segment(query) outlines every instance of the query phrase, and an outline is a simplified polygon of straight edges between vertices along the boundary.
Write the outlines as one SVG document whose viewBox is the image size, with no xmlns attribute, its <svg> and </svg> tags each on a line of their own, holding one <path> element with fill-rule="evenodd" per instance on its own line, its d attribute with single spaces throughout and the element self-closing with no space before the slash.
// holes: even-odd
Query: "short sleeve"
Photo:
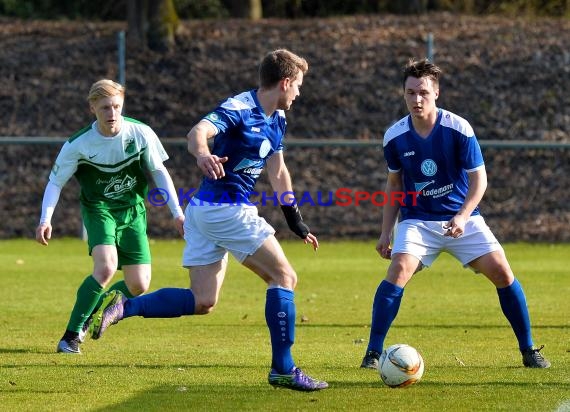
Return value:
<svg viewBox="0 0 570 412">
<path fill-rule="evenodd" d="M 147 144 L 146 150 L 144 151 L 143 156 L 145 163 L 147 166 L 149 171 L 155 171 L 163 166 L 163 162 L 169 159 L 169 157 L 164 148 L 161 142 L 155 132 L 149 127 L 145 127 L 145 136 Z"/>
<path fill-rule="evenodd" d="M 391 141 L 387 143 L 384 147 L 384 155 L 388 168 L 389 172 L 397 172 L 401 170 L 402 166 L 399 157 L 397 153 L 395 140 L 391 140 Z"/>
</svg>

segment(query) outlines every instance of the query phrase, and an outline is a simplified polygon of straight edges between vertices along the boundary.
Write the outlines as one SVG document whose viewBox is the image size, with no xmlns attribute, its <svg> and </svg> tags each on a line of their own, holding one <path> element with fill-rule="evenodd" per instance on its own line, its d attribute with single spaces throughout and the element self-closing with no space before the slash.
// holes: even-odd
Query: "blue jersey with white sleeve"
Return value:
<svg viewBox="0 0 570 412">
<path fill-rule="evenodd" d="M 195 197 L 203 201 L 214 203 L 246 203 L 253 192 L 256 183 L 268 159 L 272 154 L 283 150 L 282 142 L 286 128 L 286 118 L 283 110 L 277 110 L 270 116 L 266 116 L 257 98 L 257 88 L 237 95 L 226 100 L 213 111 L 206 115 L 203 119 L 211 123 L 216 129 L 213 146 L 211 152 L 220 157 L 229 157 L 224 166 L 225 174 L 223 178 L 215 180 L 204 176 Z"/>
<path fill-rule="evenodd" d="M 466 120 L 446 110 L 438 109 L 437 121 L 429 136 L 425 138 L 418 135 L 414 129 L 410 115 L 403 118 L 389 128 L 384 135 L 384 155 L 390 172 L 401 172 L 403 181 L 404 205 L 400 207 L 401 220 L 414 219 L 433 221 L 449 220 L 457 213 L 463 204 L 468 190 L 468 172 L 484 167 L 484 162 L 480 147 L 472 128 Z M 477 207 L 471 215 L 480 215 Z"/>
</svg>

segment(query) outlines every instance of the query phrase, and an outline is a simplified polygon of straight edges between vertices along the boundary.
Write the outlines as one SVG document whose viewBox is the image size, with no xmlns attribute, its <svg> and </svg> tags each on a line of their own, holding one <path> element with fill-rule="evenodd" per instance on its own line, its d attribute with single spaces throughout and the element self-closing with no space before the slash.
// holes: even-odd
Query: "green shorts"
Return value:
<svg viewBox="0 0 570 412">
<path fill-rule="evenodd" d="M 83 222 L 87 232 L 88 240 L 89 254 L 91 255 L 94 247 L 98 245 L 113 245 L 117 247 L 118 261 L 118 269 L 124 265 L 143 264 L 151 264 L 150 248 L 146 232 L 147 227 L 146 210 L 144 202 L 129 208 L 117 210 L 106 210 L 81 208 Z"/>
</svg>

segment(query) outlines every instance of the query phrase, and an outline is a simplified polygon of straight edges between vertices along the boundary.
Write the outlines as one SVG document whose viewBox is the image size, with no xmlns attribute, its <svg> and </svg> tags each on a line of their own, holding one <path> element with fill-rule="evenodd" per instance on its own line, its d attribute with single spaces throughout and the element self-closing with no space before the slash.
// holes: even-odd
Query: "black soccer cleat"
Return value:
<svg viewBox="0 0 570 412">
<path fill-rule="evenodd" d="M 57 346 L 56 352 L 58 353 L 73 354 L 81 354 L 81 352 L 79 348 L 79 343 L 80 343 L 78 338 L 70 339 L 64 339 L 62 338 L 59 342 Z"/>
<path fill-rule="evenodd" d="M 378 351 L 371 350 L 366 353 L 366 354 L 363 359 L 360 367 L 363 368 L 369 369 L 373 369 L 377 370 L 379 366 L 380 353 L 376 352 Z"/>
<path fill-rule="evenodd" d="M 530 368 L 549 368 L 552 364 L 539 352 L 544 348 L 544 344 L 539 348 L 529 348 L 521 352 L 522 353 L 523 363 L 524 366 Z"/>
</svg>

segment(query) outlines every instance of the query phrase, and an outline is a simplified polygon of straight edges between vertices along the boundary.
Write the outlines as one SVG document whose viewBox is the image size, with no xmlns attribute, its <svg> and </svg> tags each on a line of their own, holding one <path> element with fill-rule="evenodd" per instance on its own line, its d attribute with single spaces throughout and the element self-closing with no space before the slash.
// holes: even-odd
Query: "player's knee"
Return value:
<svg viewBox="0 0 570 412">
<path fill-rule="evenodd" d="M 418 267 L 414 268 L 409 266 L 398 260 L 394 260 L 389 266 L 386 279 L 391 283 L 399 285 L 405 285 L 409 280 L 413 274 L 417 271 Z"/>
<path fill-rule="evenodd" d="M 150 285 L 146 282 L 141 282 L 139 283 L 131 284 L 127 285 L 128 288 L 130 293 L 134 296 L 138 296 L 143 294 L 148 291 Z"/>
<path fill-rule="evenodd" d="M 214 305 L 196 305 L 195 314 L 196 315 L 206 315 L 214 311 Z"/>
<path fill-rule="evenodd" d="M 293 290 L 295 289 L 297 282 L 297 275 L 293 268 L 289 266 L 283 268 L 276 274 L 272 280 L 273 283 L 288 289 Z"/>
<path fill-rule="evenodd" d="M 195 315 L 205 315 L 210 313 L 213 312 L 217 302 L 213 299 L 211 300 L 197 300 L 195 304 Z"/>
<path fill-rule="evenodd" d="M 498 288 L 502 288 L 510 286 L 514 280 L 514 275 L 508 263 L 504 262 L 499 262 L 491 261 L 491 262 L 476 268 L 474 268 L 484 275 Z"/>
<path fill-rule="evenodd" d="M 289 287 L 291 290 L 295 289 L 297 282 L 297 275 L 295 271 L 292 271 L 291 274 L 289 274 L 287 278 L 290 285 Z"/>
<path fill-rule="evenodd" d="M 93 276 L 101 285 L 106 286 L 110 282 L 117 270 L 117 266 L 110 263 L 106 264 L 96 265 L 93 272 Z"/>
<path fill-rule="evenodd" d="M 134 296 L 138 296 L 148 291 L 150 287 L 151 277 L 150 265 L 140 265 L 136 266 L 131 266 L 123 267 L 123 271 L 125 272 L 125 282 L 128 289 L 130 293 Z"/>
<path fill-rule="evenodd" d="M 497 288 L 502 288 L 510 286 L 514 280 L 514 276 L 512 272 L 509 268 L 501 267 L 497 267 L 493 272 L 492 276 L 488 276 L 493 283 Z"/>
</svg>

